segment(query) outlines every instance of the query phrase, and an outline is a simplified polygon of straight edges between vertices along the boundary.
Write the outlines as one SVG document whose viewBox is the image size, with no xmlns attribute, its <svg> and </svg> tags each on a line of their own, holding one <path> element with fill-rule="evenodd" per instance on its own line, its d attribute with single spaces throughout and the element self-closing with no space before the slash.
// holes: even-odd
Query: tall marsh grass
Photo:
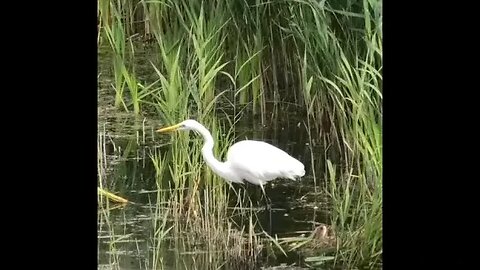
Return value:
<svg viewBox="0 0 480 270">
<path fill-rule="evenodd" d="M 323 147 L 322 153 L 311 152 L 312 160 L 325 156 L 322 166 L 314 166 L 315 189 L 324 189 L 330 195 L 332 207 L 331 223 L 341 241 L 336 252 L 336 263 L 354 267 L 377 268 L 382 259 L 382 42 L 382 1 L 376 0 L 318 1 L 314 0 L 244 1 L 98 0 L 99 46 L 112 53 L 113 92 L 117 108 L 139 114 L 143 112 L 156 112 L 152 117 L 167 125 L 192 117 L 204 123 L 211 131 L 216 140 L 215 151 L 216 157 L 222 157 L 236 137 L 234 125 L 244 111 L 260 117 L 262 124 L 267 124 L 276 110 L 294 109 L 304 116 L 311 144 L 319 141 Z M 254 250 L 261 245 L 255 231 L 255 212 L 239 211 L 249 221 L 244 228 L 233 222 L 227 205 L 232 196 L 242 196 L 204 166 L 201 154 L 201 139 L 190 133 L 177 133 L 165 137 L 168 147 L 162 147 L 150 157 L 157 171 L 156 181 L 159 189 L 170 189 L 170 194 L 158 194 L 158 202 L 168 202 L 168 208 L 156 212 L 157 250 L 161 250 L 161 241 L 167 234 L 179 236 L 187 232 L 195 232 L 196 240 L 203 240 L 207 250 L 216 250 L 242 244 Z M 134 61 L 140 52 L 148 54 L 149 63 L 145 78 L 140 77 Z M 180 244 L 188 246 L 194 245 L 189 239 Z M 247 205 L 249 200 L 232 198 Z M 238 235 L 246 236 L 247 241 L 239 240 Z M 141 43 L 142 38 L 154 43 Z M 163 261 L 158 256 L 156 262 Z"/>
</svg>

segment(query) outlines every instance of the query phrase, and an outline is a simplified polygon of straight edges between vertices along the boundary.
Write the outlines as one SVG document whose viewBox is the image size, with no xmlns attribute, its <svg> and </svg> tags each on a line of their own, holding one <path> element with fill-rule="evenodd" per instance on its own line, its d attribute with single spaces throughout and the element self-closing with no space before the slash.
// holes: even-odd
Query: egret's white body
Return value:
<svg viewBox="0 0 480 270">
<path fill-rule="evenodd" d="M 159 129 L 158 132 L 163 132 L 173 130 L 194 130 L 201 134 L 205 142 L 202 150 L 202 154 L 207 164 L 214 172 L 227 181 L 238 183 L 243 183 L 244 180 L 256 185 L 262 186 L 267 182 L 279 178 L 285 178 L 294 180 L 305 175 L 304 165 L 299 161 L 292 157 L 282 150 L 265 142 L 252 140 L 246 140 L 238 142 L 231 146 L 227 154 L 227 160 L 224 162 L 218 161 L 213 155 L 214 140 L 209 131 L 202 125 L 194 120 L 186 120 L 178 124 L 170 127 Z"/>
</svg>

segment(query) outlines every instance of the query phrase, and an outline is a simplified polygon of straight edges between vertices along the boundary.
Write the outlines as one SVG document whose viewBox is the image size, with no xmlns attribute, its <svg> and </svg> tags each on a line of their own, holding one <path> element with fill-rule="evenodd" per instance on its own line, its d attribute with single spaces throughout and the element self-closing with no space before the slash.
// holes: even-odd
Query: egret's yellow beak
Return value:
<svg viewBox="0 0 480 270">
<path fill-rule="evenodd" d="M 179 124 L 177 124 L 175 125 L 163 128 L 162 128 L 155 131 L 161 133 L 165 132 L 174 131 L 178 129 L 181 125 Z"/>
</svg>

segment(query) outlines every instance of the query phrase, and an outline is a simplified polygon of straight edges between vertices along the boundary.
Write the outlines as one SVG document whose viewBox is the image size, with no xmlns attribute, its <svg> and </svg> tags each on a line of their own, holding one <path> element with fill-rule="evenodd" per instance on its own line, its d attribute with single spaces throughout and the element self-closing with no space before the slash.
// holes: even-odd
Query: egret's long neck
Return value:
<svg viewBox="0 0 480 270">
<path fill-rule="evenodd" d="M 223 162 L 221 162 L 214 157 L 213 153 L 214 141 L 212 136 L 208 130 L 202 126 L 197 128 L 197 130 L 203 137 L 204 141 L 204 145 L 202 148 L 202 153 L 205 160 L 207 164 L 215 173 L 224 178 L 231 181 L 230 171 L 227 165 Z"/>
</svg>

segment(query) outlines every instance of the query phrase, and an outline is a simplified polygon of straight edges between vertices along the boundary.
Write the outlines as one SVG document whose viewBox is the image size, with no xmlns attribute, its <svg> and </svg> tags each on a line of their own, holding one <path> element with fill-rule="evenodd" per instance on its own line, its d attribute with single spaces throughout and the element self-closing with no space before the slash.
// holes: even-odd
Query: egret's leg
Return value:
<svg viewBox="0 0 480 270">
<path fill-rule="evenodd" d="M 260 185 L 262 192 L 263 196 L 261 196 L 265 199 L 266 205 L 266 210 L 271 210 L 271 201 L 266 194 L 264 187 L 261 183 Z"/>
<path fill-rule="evenodd" d="M 266 211 L 268 215 L 269 229 L 269 234 L 273 233 L 272 232 L 272 216 L 271 201 L 268 196 L 267 196 L 264 188 L 262 184 L 260 184 L 260 186 L 262 190 L 263 196 L 265 200 L 266 205 L 265 210 Z"/>
</svg>

